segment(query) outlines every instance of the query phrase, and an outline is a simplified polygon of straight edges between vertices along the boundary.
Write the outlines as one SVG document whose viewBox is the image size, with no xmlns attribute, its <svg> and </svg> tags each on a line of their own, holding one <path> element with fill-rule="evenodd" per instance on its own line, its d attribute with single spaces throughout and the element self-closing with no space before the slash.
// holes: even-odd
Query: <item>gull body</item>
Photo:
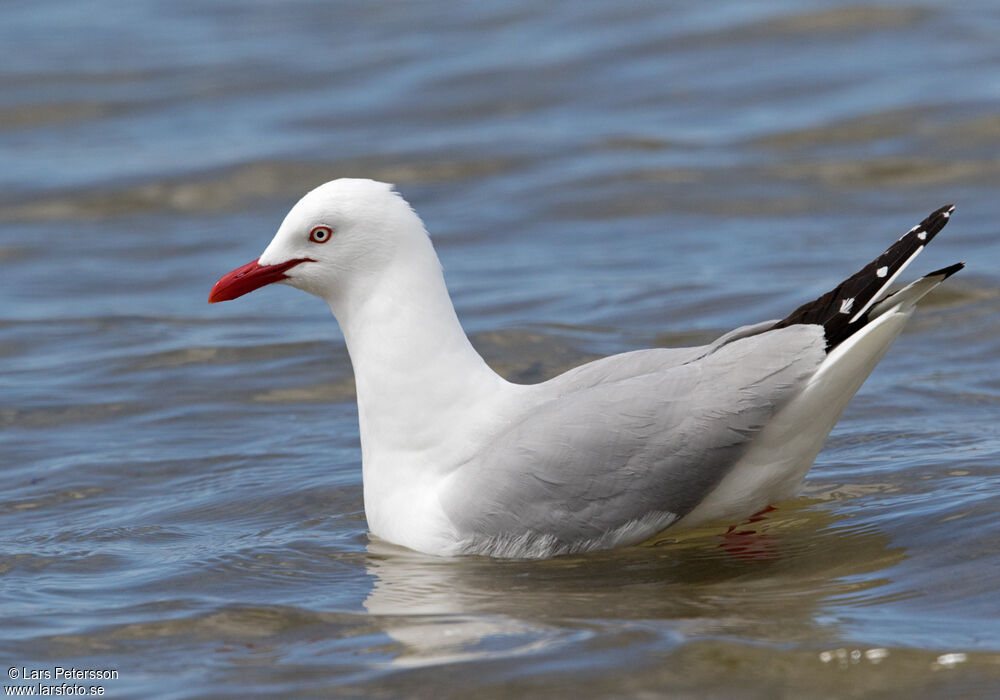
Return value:
<svg viewBox="0 0 1000 700">
<path fill-rule="evenodd" d="M 388 541 L 430 554 L 538 558 L 639 543 L 670 527 L 740 519 L 793 496 L 844 408 L 898 335 L 919 299 L 962 265 L 942 269 L 889 296 L 888 285 L 947 221 L 954 207 L 940 208 L 865 268 L 820 299 L 802 306 L 787 318 L 738 328 L 705 347 L 641 350 L 596 360 L 537 385 L 514 384 L 493 372 L 470 343 L 456 316 L 436 254 L 420 218 L 390 185 L 369 180 L 343 179 L 326 183 L 306 195 L 291 209 L 260 258 L 222 277 L 213 289 L 209 301 L 226 301 L 273 282 L 288 284 L 325 299 L 341 326 L 356 378 L 366 516 L 372 533 Z"/>
</svg>

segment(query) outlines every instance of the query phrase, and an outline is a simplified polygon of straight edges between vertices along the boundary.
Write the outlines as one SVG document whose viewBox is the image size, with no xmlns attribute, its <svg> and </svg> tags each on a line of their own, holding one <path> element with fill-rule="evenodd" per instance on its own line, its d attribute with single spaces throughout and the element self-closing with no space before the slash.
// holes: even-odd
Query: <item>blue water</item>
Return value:
<svg viewBox="0 0 1000 700">
<path fill-rule="evenodd" d="M 99 681 L 108 697 L 624 697 L 992 697 L 1000 693 L 1000 480 L 998 469 L 1000 202 L 1000 8 L 991 2 L 540 3 L 94 2 L 6 3 L 0 14 L 0 431 L 0 662 L 17 670 L 116 669 L 119 678 Z M 796 499 L 727 536 L 725 525 L 670 536 L 654 546 L 532 563 L 428 559 L 367 537 L 352 377 L 342 338 L 324 303 L 288 288 L 267 289 L 228 305 L 205 304 L 216 278 L 259 255 L 295 199 L 319 183 L 342 175 L 395 182 L 432 231 L 461 320 L 488 361 L 510 378 L 533 382 L 593 357 L 640 347 L 701 343 L 739 324 L 782 316 L 859 268 L 933 209 L 955 201 L 954 219 L 909 271 L 914 275 L 964 259 L 969 267 L 930 298 L 851 405 Z"/>
</svg>

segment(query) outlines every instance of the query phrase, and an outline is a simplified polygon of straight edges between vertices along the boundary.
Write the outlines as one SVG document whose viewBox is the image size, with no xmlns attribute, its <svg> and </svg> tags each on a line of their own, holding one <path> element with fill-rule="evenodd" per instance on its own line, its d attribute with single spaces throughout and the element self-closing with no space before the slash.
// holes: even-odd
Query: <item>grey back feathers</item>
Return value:
<svg viewBox="0 0 1000 700">
<path fill-rule="evenodd" d="M 691 511 L 720 482 L 758 432 L 789 398 L 796 394 L 825 357 L 822 328 L 800 325 L 792 328 L 757 334 L 755 326 L 744 330 L 748 335 L 700 348 L 640 351 L 603 359 L 539 385 L 549 398 L 525 413 L 485 449 L 476 462 L 458 470 L 442 500 L 446 511 L 461 532 L 472 533 L 468 550 L 502 555 L 508 541 L 547 537 L 544 546 L 551 552 L 575 551 L 646 517 L 651 536 Z"/>
</svg>

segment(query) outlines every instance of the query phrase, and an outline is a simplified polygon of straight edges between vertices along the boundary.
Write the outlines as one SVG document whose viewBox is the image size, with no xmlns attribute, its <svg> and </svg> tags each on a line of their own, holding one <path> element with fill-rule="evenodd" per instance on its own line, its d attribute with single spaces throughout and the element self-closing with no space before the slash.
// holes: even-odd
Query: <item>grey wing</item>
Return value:
<svg viewBox="0 0 1000 700">
<path fill-rule="evenodd" d="M 710 344 L 704 346 L 677 348 L 665 348 L 635 351 L 602 358 L 574 368 L 551 380 L 550 385 L 561 392 L 574 391 L 590 387 L 596 384 L 616 381 L 659 372 L 697 360 L 736 340 L 759 334 L 772 329 L 778 320 L 771 320 L 737 328 L 721 336 Z"/>
<path fill-rule="evenodd" d="M 781 405 L 798 391 L 826 355 L 822 327 L 801 325 L 773 331 L 751 333 L 708 346 L 691 360 L 650 370 L 651 357 L 642 352 L 613 357 L 592 364 L 607 363 L 600 371 L 568 373 L 536 387 L 551 394 L 495 439 L 477 459 L 458 470 L 441 502 L 461 534 L 473 538 L 547 537 L 556 551 L 573 551 L 578 543 L 601 540 L 609 533 L 644 519 L 659 524 L 646 538 L 692 510 L 721 480 L 754 436 Z M 640 367 L 638 374 L 625 366 L 613 367 L 614 362 Z M 588 377 L 612 377 L 596 383 L 587 383 Z"/>
</svg>

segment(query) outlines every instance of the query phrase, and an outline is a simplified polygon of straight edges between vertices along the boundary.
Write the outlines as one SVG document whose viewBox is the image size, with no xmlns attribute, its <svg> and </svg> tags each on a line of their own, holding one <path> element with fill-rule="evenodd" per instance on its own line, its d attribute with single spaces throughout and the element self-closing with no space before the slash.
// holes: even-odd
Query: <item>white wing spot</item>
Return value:
<svg viewBox="0 0 1000 700">
<path fill-rule="evenodd" d="M 942 213 L 943 218 L 947 219 L 950 217 L 951 211 L 952 210 L 950 210 Z"/>
<path fill-rule="evenodd" d="M 917 235 L 917 237 L 921 240 L 925 240 L 927 237 L 927 232 L 925 231 L 920 231 Z"/>
<path fill-rule="evenodd" d="M 884 278 L 887 274 L 888 270 L 888 266 L 884 266 L 877 269 L 876 274 L 879 278 Z"/>
<path fill-rule="evenodd" d="M 855 300 L 855 298 L 848 298 L 841 301 L 840 313 L 849 314 Z"/>
</svg>

